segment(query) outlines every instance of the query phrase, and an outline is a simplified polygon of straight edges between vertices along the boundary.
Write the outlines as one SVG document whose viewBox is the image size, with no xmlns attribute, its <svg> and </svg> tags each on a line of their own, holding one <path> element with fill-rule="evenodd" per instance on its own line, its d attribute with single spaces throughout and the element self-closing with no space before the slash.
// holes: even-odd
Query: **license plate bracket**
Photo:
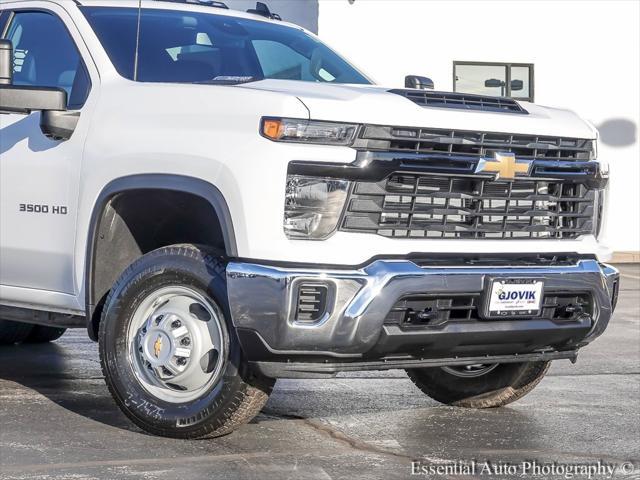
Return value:
<svg viewBox="0 0 640 480">
<path fill-rule="evenodd" d="M 537 278 L 489 278 L 485 290 L 485 300 L 484 315 L 486 319 L 502 319 L 506 318 L 539 317 L 542 313 L 544 289 L 544 281 Z"/>
</svg>

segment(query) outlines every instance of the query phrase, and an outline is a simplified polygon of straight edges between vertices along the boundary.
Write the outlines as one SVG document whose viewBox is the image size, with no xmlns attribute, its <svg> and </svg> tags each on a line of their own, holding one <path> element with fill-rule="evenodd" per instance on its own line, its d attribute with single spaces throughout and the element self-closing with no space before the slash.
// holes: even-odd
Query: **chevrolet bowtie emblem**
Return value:
<svg viewBox="0 0 640 480">
<path fill-rule="evenodd" d="M 493 172 L 497 173 L 497 178 L 508 180 L 513 180 L 518 173 L 529 174 L 532 161 L 518 161 L 513 153 L 507 152 L 493 152 L 494 160 L 483 159 L 479 162 L 475 173 Z"/>
<path fill-rule="evenodd" d="M 154 343 L 153 348 L 154 346 L 154 354 L 157 359 L 161 353 L 163 341 L 161 336 L 158 336 L 158 337 Z"/>
</svg>

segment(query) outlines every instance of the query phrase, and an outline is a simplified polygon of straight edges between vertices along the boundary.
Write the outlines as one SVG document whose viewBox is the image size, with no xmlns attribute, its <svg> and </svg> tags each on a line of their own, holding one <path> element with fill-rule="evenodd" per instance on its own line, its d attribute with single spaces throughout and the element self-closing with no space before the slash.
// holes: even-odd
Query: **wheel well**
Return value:
<svg viewBox="0 0 640 480">
<path fill-rule="evenodd" d="M 90 338 L 96 339 L 102 307 L 112 286 L 126 268 L 142 256 L 156 249 L 170 245 L 188 243 L 205 245 L 218 249 L 222 252 L 229 252 L 229 245 L 225 244 L 228 236 L 216 210 L 210 201 L 193 193 L 163 189 L 144 188 L 127 190 L 110 196 L 94 221 L 95 228 L 92 245 L 88 255 L 88 297 L 87 305 L 88 327 Z"/>
</svg>

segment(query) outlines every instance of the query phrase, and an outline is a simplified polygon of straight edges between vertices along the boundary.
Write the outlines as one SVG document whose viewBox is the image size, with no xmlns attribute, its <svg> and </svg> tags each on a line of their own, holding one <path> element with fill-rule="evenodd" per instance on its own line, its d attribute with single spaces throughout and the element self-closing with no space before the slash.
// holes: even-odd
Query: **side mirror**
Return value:
<svg viewBox="0 0 640 480">
<path fill-rule="evenodd" d="M 502 95 L 506 94 L 505 93 L 505 88 L 508 84 L 506 82 L 498 79 L 487 79 L 484 83 L 485 87 L 490 88 L 502 88 Z M 510 85 L 510 91 L 520 91 L 524 89 L 524 81 L 517 79 L 511 80 Z"/>
<path fill-rule="evenodd" d="M 7 40 L 0 40 L 0 85 L 11 85 L 13 78 L 13 61 L 12 43 Z"/>
<path fill-rule="evenodd" d="M 6 85 L 0 85 L 0 112 L 11 113 L 20 113 L 29 114 L 35 111 L 66 111 L 67 95 L 64 90 L 56 88 Z"/>
<path fill-rule="evenodd" d="M 422 89 L 434 89 L 434 82 L 429 78 L 420 76 L 410 75 L 405 77 L 405 88 Z"/>
<path fill-rule="evenodd" d="M 520 80 L 516 79 L 511 81 L 511 90 L 514 91 L 520 91 L 524 89 L 524 84 L 523 80 Z"/>
<path fill-rule="evenodd" d="M 64 111 L 44 110 L 41 117 L 40 126 L 42 133 L 49 138 L 62 141 L 69 140 L 73 134 L 77 126 L 80 116 L 80 111 Z"/>
<path fill-rule="evenodd" d="M 498 79 L 486 79 L 484 83 L 485 87 L 490 88 L 498 88 L 503 87 L 505 86 L 505 82 Z"/>
<path fill-rule="evenodd" d="M 0 113 L 12 113 L 29 114 L 35 111 L 42 111 L 40 125 L 43 135 L 58 140 L 68 140 L 72 135 L 79 118 L 79 112 L 67 112 L 67 93 L 63 89 L 46 87 L 19 86 L 13 85 L 13 49 L 12 42 L 7 40 L 0 40 Z"/>
</svg>

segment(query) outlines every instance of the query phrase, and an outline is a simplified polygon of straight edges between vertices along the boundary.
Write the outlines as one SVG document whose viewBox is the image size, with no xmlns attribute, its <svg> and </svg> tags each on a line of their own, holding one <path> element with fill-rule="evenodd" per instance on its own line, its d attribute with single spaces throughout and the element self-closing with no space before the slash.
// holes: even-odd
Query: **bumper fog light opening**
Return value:
<svg viewBox="0 0 640 480">
<path fill-rule="evenodd" d="M 329 293 L 329 286 L 321 284 L 306 284 L 299 285 L 296 305 L 295 322 L 302 324 L 314 324 L 320 322 L 325 316 L 327 312 Z"/>
<path fill-rule="evenodd" d="M 290 317 L 293 324 L 299 327 L 317 327 L 321 325 L 332 315 L 336 300 L 336 286 L 331 282 L 326 282 L 310 279 L 300 279 L 292 289 L 293 296 L 291 300 L 291 312 Z"/>
</svg>

